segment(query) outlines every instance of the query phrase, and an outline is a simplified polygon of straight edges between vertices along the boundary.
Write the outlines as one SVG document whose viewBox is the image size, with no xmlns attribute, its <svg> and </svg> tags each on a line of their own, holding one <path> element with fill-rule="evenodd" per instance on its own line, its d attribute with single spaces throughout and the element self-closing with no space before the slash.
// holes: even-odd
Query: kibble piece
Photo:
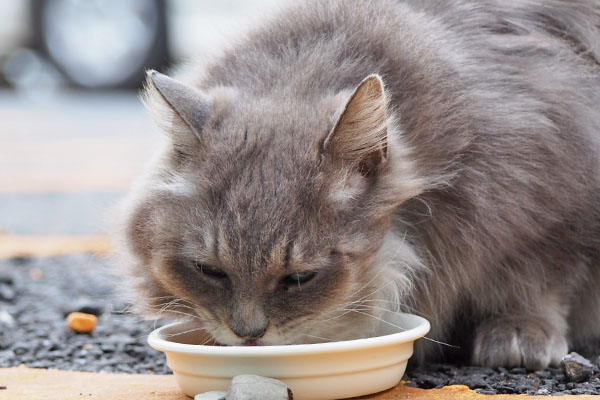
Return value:
<svg viewBox="0 0 600 400">
<path fill-rule="evenodd" d="M 71 312 L 67 317 L 67 327 L 76 332 L 83 333 L 88 333 L 92 332 L 95 327 L 97 322 L 97 318 L 95 315 L 78 312 Z"/>
</svg>

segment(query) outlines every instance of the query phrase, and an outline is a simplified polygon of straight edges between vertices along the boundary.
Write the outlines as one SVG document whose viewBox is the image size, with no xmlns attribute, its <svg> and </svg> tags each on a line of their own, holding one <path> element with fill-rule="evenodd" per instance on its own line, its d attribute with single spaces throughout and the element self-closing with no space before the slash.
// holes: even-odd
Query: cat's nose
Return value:
<svg viewBox="0 0 600 400">
<path fill-rule="evenodd" d="M 254 341 L 261 338 L 265 333 L 268 326 L 268 321 L 266 324 L 258 326 L 247 326 L 234 324 L 230 324 L 232 331 L 238 336 L 243 339 L 247 341 Z"/>
<path fill-rule="evenodd" d="M 251 304 L 241 302 L 239 306 L 235 308 L 229 320 L 229 326 L 234 333 L 239 337 L 245 340 L 250 341 L 258 339 L 262 337 L 267 329 L 269 324 L 269 320 L 261 308 Z"/>
</svg>

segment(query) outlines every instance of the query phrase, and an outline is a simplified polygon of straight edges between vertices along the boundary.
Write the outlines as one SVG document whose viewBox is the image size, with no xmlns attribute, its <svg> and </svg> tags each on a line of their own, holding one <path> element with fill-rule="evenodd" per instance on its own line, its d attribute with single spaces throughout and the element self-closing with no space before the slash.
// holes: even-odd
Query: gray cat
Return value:
<svg viewBox="0 0 600 400">
<path fill-rule="evenodd" d="M 376 334 L 400 310 L 424 315 L 433 323 L 428 342 L 423 340 L 416 353 L 421 361 L 456 356 L 484 366 L 520 366 L 536 369 L 557 363 L 570 347 L 579 347 L 600 337 L 600 3 L 596 0 L 377 0 L 311 1 L 290 7 L 244 37 L 185 83 L 149 71 L 144 100 L 157 123 L 170 135 L 170 145 L 129 196 L 123 216 L 123 266 L 138 296 L 135 301 L 143 312 L 189 317 L 222 345 L 271 345 L 352 339 Z"/>
</svg>

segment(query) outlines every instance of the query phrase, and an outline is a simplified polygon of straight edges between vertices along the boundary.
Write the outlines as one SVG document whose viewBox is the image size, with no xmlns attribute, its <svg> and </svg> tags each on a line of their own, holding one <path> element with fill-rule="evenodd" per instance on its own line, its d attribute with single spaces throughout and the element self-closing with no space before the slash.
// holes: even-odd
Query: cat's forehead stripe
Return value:
<svg viewBox="0 0 600 400">
<path fill-rule="evenodd" d="M 285 252 L 285 256 L 284 265 L 286 269 L 289 267 L 289 262 L 290 264 L 292 250 L 293 246 L 293 242 L 292 241 L 288 241 Z"/>
<path fill-rule="evenodd" d="M 219 256 L 219 240 L 220 230 L 217 230 L 219 231 L 215 234 L 214 245 L 214 250 L 215 256 L 218 260 Z"/>
</svg>

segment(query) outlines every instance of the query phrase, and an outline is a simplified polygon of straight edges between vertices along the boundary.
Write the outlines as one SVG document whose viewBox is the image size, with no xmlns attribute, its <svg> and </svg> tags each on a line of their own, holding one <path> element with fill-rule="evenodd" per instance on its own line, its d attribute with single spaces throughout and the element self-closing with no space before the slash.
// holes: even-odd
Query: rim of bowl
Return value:
<svg viewBox="0 0 600 400">
<path fill-rule="evenodd" d="M 267 356 L 335 352 L 373 348 L 397 343 L 413 341 L 426 335 L 430 329 L 430 322 L 422 317 L 413 314 L 399 313 L 399 317 L 412 319 L 416 323 L 415 327 L 404 331 L 391 334 L 373 337 L 343 341 L 308 344 L 262 346 L 212 346 L 177 343 L 161 338 L 163 331 L 178 325 L 186 324 L 188 322 L 175 322 L 156 329 L 150 333 L 147 340 L 150 346 L 157 350 L 165 352 L 227 356 Z"/>
</svg>

